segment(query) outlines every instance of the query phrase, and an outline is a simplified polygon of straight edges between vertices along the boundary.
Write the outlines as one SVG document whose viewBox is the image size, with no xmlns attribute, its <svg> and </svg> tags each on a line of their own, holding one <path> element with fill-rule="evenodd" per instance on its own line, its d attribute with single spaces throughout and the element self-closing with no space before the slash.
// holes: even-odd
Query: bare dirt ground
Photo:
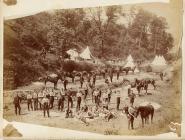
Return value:
<svg viewBox="0 0 185 140">
<path fill-rule="evenodd" d="M 156 79 L 156 83 L 157 87 L 155 91 L 151 85 L 148 91 L 152 95 L 145 95 L 143 90 L 143 96 L 136 96 L 134 105 L 137 106 L 142 103 L 146 101 L 150 102 L 154 102 L 161 106 L 160 108 L 155 110 L 154 115 L 154 119 L 153 124 L 146 124 L 143 129 L 141 125 L 141 119 L 139 115 L 134 122 L 134 130 L 128 130 L 128 126 L 126 115 L 121 112 L 123 111 L 117 111 L 117 118 L 111 120 L 107 122 L 102 118 L 100 117 L 96 119 L 89 121 L 90 125 L 88 127 L 80 121 L 76 119 L 71 118 L 67 119 L 65 118 L 64 113 L 57 110 L 57 101 L 55 101 L 55 105 L 54 109 L 50 110 L 50 118 L 44 118 L 42 110 L 34 111 L 28 111 L 26 102 L 21 104 L 22 112 L 20 116 L 16 116 L 14 112 L 14 106 L 12 102 L 14 96 L 9 94 L 4 95 L 4 118 L 9 121 L 16 121 L 43 125 L 62 128 L 77 130 L 82 131 L 86 131 L 104 134 L 108 130 L 110 134 L 121 135 L 154 135 L 170 131 L 169 130 L 168 125 L 170 121 L 177 122 L 181 123 L 181 93 L 179 87 L 177 86 L 179 83 L 174 84 L 174 82 L 160 81 L 159 76 L 153 73 L 141 73 L 136 74 L 122 75 L 119 80 L 126 78 L 130 80 L 134 80 L 134 78 L 146 78 L 148 77 Z M 127 95 L 127 89 L 123 87 L 122 95 L 121 100 L 121 104 L 120 108 L 124 108 L 122 107 L 129 102 Z M 116 102 L 116 98 L 112 95 L 110 107 L 115 113 Z M 33 89 L 35 85 L 29 85 L 24 87 L 20 87 L 19 89 Z M 69 83 L 69 87 L 79 87 L 79 83 L 77 80 L 76 84 Z M 97 85 L 103 84 L 104 80 L 100 78 L 97 82 Z M 171 80 L 179 80 L 179 73 L 177 73 L 176 78 Z M 64 87 L 59 81 L 58 88 Z M 88 104 L 92 105 L 91 99 L 89 99 Z M 47 86 L 54 86 L 50 83 L 48 83 Z M 115 76 L 113 81 L 117 81 Z"/>
</svg>

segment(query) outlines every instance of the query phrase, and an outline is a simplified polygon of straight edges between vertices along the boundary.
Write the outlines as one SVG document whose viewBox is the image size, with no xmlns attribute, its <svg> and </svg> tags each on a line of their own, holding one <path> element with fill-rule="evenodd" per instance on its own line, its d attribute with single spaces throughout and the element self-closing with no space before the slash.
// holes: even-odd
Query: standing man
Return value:
<svg viewBox="0 0 185 140">
<path fill-rule="evenodd" d="M 77 104 L 76 111 L 79 111 L 80 109 L 81 102 L 82 98 L 82 94 L 80 90 L 78 88 L 77 96 L 76 94 L 77 100 Z"/>
<path fill-rule="evenodd" d="M 66 79 L 64 79 L 64 84 L 63 82 L 64 86 L 64 90 L 68 90 L 67 89 L 68 80 Z"/>
<path fill-rule="evenodd" d="M 49 118 L 49 107 L 50 109 L 49 104 L 49 96 L 47 95 L 46 94 L 42 100 L 43 110 L 44 118 L 45 116 L 46 111 Z"/>
<path fill-rule="evenodd" d="M 33 99 L 34 109 L 35 111 L 38 110 L 38 95 L 36 91 L 34 91 L 33 94 Z"/>
<path fill-rule="evenodd" d="M 107 93 L 108 95 L 108 102 L 110 103 L 112 91 L 111 89 L 108 89 Z"/>
<path fill-rule="evenodd" d="M 134 129 L 133 124 L 134 124 L 134 120 L 135 116 L 134 117 L 135 111 L 135 110 L 132 104 L 131 104 L 129 108 L 128 109 L 128 116 L 127 114 L 128 122 L 128 128 L 129 130 L 131 125 L 131 129 Z"/>
<path fill-rule="evenodd" d="M 131 92 L 129 96 L 130 100 L 130 104 L 133 106 L 134 101 L 136 96 L 135 95 L 133 92 L 133 90 L 131 90 Z"/>
<path fill-rule="evenodd" d="M 54 90 L 52 89 L 49 93 L 49 104 L 51 110 L 53 108 L 54 100 Z"/>
<path fill-rule="evenodd" d="M 44 91 L 40 91 L 38 94 L 38 99 L 40 110 L 42 109 L 42 100 L 44 96 Z"/>
<path fill-rule="evenodd" d="M 163 72 L 160 72 L 160 77 L 163 82 L 163 76 L 164 76 Z"/>
<path fill-rule="evenodd" d="M 84 79 L 82 75 L 80 77 L 80 87 L 82 88 L 84 81 Z"/>
<path fill-rule="evenodd" d="M 118 68 L 117 66 L 116 69 L 117 80 L 119 80 L 120 70 L 119 66 Z"/>
<path fill-rule="evenodd" d="M 116 106 L 117 110 L 119 110 L 120 102 L 121 97 L 120 90 L 118 90 L 114 92 L 116 92 L 116 101 L 117 99 L 116 104 L 117 102 L 117 108 Z"/>
<path fill-rule="evenodd" d="M 99 94 L 99 90 L 96 88 L 94 92 L 94 97 L 96 106 L 97 105 L 99 105 L 99 96 L 98 98 Z"/>
<path fill-rule="evenodd" d="M 63 111 L 64 107 L 65 95 L 66 94 L 62 91 L 61 91 L 58 102 L 58 110 L 59 110 Z"/>
<path fill-rule="evenodd" d="M 21 110 L 21 106 L 20 105 L 21 99 L 18 94 L 17 92 L 15 98 L 14 96 L 14 101 L 13 101 L 15 109 L 15 113 L 17 116 L 17 110 L 19 115 L 20 115 Z"/>
<path fill-rule="evenodd" d="M 84 100 L 86 100 L 88 94 L 89 88 L 89 86 L 87 82 L 85 84 L 85 91 Z"/>
<path fill-rule="evenodd" d="M 72 108 L 73 108 L 73 104 L 72 95 L 71 96 L 69 92 L 67 95 L 68 107 L 69 108 L 70 108 L 69 105 L 70 103 L 71 107 Z"/>
<path fill-rule="evenodd" d="M 32 100 L 32 96 L 30 90 L 29 93 L 27 95 L 27 101 L 28 111 L 30 111 L 30 106 L 33 112 Z"/>
<path fill-rule="evenodd" d="M 96 79 L 96 74 L 93 74 L 93 84 L 95 87 Z"/>
</svg>

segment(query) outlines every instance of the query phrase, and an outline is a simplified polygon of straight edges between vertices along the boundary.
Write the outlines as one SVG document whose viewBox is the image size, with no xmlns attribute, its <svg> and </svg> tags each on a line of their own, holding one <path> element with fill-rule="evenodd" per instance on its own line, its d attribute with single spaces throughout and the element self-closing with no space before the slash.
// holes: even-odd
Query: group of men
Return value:
<svg viewBox="0 0 185 140">
<path fill-rule="evenodd" d="M 64 113 L 65 110 L 65 117 L 68 118 L 72 117 L 74 114 L 75 111 L 76 112 L 76 116 L 83 122 L 87 124 L 86 119 L 87 118 L 92 118 L 98 115 L 100 112 L 105 114 L 105 117 L 108 121 L 115 116 L 113 114 L 110 110 L 109 107 L 113 99 L 111 99 L 112 95 L 116 97 L 114 102 L 116 102 L 115 106 L 116 110 L 120 110 L 121 99 L 123 92 L 121 88 L 115 89 L 111 89 L 109 85 L 109 80 L 105 78 L 105 84 L 103 88 L 99 88 L 95 86 L 96 80 L 96 74 L 92 75 L 87 75 L 87 79 L 86 82 L 83 76 L 80 77 L 80 87 L 77 88 L 74 95 L 72 89 L 65 89 L 57 90 L 45 87 L 43 90 L 37 91 L 32 91 L 28 92 L 26 96 L 28 112 L 29 111 L 43 110 L 43 114 L 45 118 L 46 114 L 49 118 L 50 116 L 50 109 L 53 109 L 54 107 L 55 100 L 57 100 L 57 109 Z M 17 93 L 15 97 L 14 96 L 15 113 L 20 115 L 21 113 L 21 97 Z M 128 96 L 130 99 L 130 104 L 133 105 L 135 97 L 135 95 L 132 90 L 131 91 L 129 87 L 128 92 Z M 76 106 L 74 109 L 74 104 Z M 91 108 L 94 107 L 94 109 Z M 93 101 L 88 101 L 91 100 Z M 85 113 L 86 115 L 83 114 Z"/>
</svg>

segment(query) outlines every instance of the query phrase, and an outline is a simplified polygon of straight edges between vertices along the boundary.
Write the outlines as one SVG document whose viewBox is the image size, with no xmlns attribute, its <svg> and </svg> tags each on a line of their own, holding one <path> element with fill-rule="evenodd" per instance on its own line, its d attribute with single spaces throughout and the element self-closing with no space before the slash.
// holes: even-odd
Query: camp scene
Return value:
<svg viewBox="0 0 185 140">
<path fill-rule="evenodd" d="M 61 9 L 55 9 L 43 11 L 29 15 L 19 15 L 12 17 L 10 16 L 4 19 L 4 39 L 3 98 L 3 135 L 7 137 L 11 137 L 34 136 L 41 132 L 51 132 L 53 137 L 60 133 L 71 135 L 75 132 L 79 132 L 78 136 L 95 136 L 99 137 L 106 136 L 156 136 L 165 133 L 172 133 L 180 137 L 181 111 L 181 36 L 181 12 L 176 9 L 181 9 L 181 4 L 173 0 L 169 3 L 163 4 L 157 3 L 135 4 L 108 6 L 85 8 Z M 53 130 L 49 131 L 51 127 Z"/>
</svg>

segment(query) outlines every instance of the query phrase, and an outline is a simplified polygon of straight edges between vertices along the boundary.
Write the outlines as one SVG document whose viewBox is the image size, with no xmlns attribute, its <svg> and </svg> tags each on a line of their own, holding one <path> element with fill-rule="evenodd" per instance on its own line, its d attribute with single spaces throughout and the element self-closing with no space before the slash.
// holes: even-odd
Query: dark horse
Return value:
<svg viewBox="0 0 185 140">
<path fill-rule="evenodd" d="M 76 77 L 76 72 L 75 71 L 73 72 L 65 72 L 63 73 L 64 77 L 68 77 L 72 79 L 72 83 L 74 83 L 75 75 Z"/>
<path fill-rule="evenodd" d="M 126 67 L 124 68 L 121 69 L 122 73 L 123 71 L 127 74 L 125 75 L 128 75 L 128 72 L 131 71 L 134 73 L 136 67 L 130 68 L 132 67 Z"/>
<path fill-rule="evenodd" d="M 153 79 L 146 79 L 138 80 L 136 77 L 135 81 L 135 85 L 134 83 L 133 87 L 136 87 L 139 95 L 142 88 L 143 89 L 147 92 L 146 93 L 147 95 L 148 87 L 149 84 L 153 85 L 154 89 L 156 89 L 155 80 Z"/>
<path fill-rule="evenodd" d="M 58 75 L 60 74 L 57 75 L 56 73 L 56 76 L 46 75 L 48 76 L 44 77 L 45 87 L 46 85 L 46 83 L 49 82 L 54 83 L 54 89 L 58 88 L 57 87 L 57 85 L 59 78 L 62 82 L 64 79 L 63 75 Z"/>
<path fill-rule="evenodd" d="M 154 108 L 152 105 L 148 105 L 146 106 L 142 106 L 136 107 L 137 113 L 136 118 L 139 114 L 139 112 L 142 120 L 142 127 L 144 127 L 144 120 L 146 124 L 148 121 L 149 123 L 149 117 L 151 114 L 151 124 L 153 122 Z"/>
</svg>

